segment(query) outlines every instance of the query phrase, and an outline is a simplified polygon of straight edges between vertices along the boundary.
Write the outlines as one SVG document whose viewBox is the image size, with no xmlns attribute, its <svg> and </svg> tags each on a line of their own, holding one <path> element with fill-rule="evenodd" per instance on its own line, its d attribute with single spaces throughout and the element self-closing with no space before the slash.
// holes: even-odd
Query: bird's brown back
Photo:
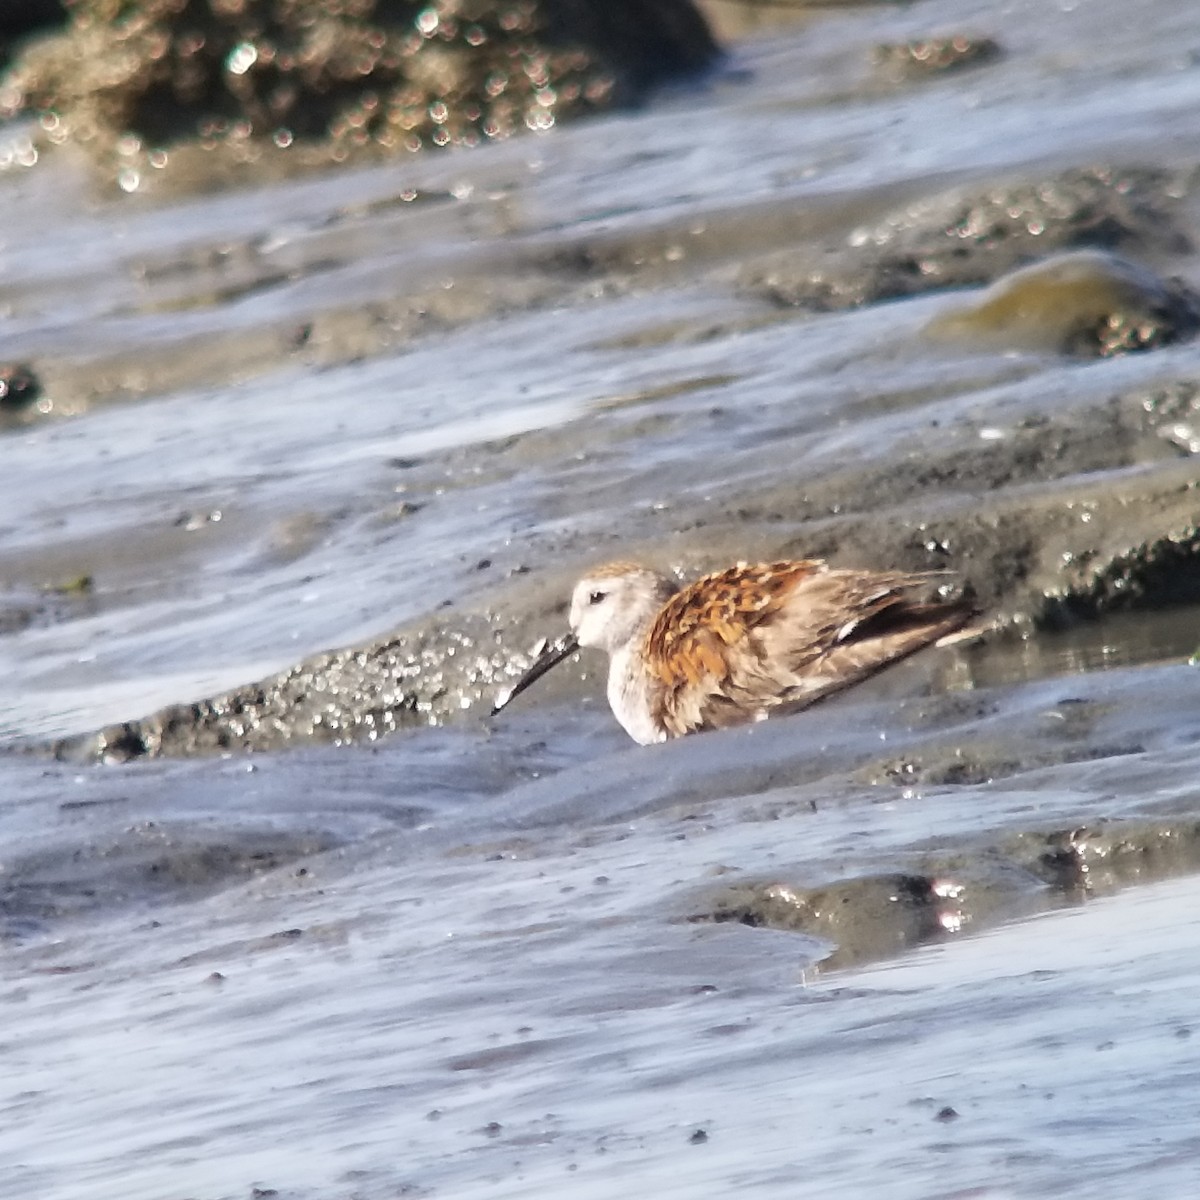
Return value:
<svg viewBox="0 0 1200 1200">
<path fill-rule="evenodd" d="M 756 720 L 775 707 L 802 708 L 873 673 L 962 626 L 974 612 L 966 601 L 917 598 L 939 574 L 836 570 L 817 560 L 784 561 L 738 566 L 703 577 L 672 596 L 658 614 L 643 643 L 644 664 L 655 686 L 657 717 L 673 735 Z"/>
</svg>

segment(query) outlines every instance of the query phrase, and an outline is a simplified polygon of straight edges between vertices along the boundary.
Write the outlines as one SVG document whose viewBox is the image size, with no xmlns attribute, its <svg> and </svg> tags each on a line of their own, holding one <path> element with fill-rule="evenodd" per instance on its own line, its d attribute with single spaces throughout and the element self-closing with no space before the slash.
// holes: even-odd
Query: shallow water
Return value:
<svg viewBox="0 0 1200 1200">
<path fill-rule="evenodd" d="M 33 361 L 47 388 L 41 411 L 7 417 L 0 539 L 0 779 L 0 917 L 7 1026 L 0 1151 L 20 1195 L 223 1198 L 271 1187 L 284 1197 L 648 1192 L 927 1196 L 1184 1195 L 1196 1170 L 1193 906 L 1200 855 L 1200 718 L 1188 656 L 1200 643 L 1200 590 L 1194 565 L 1197 342 L 1088 362 L 1041 343 L 938 342 L 926 326 L 967 302 L 951 291 L 821 313 L 778 302 L 798 278 L 904 236 L 956 193 L 976 198 L 1094 166 L 1162 171 L 1171 214 L 1117 247 L 1157 273 L 1196 281 L 1200 21 L 1177 3 L 1042 5 L 925 3 L 824 12 L 737 44 L 726 72 L 638 111 L 470 152 L 199 198 L 98 196 L 66 154 L 6 172 L 0 360 Z M 926 655 L 845 696 L 788 720 L 645 750 L 629 744 L 604 708 L 594 662 L 561 672 L 490 723 L 486 703 L 536 637 L 558 633 L 570 578 L 597 558 L 640 555 L 685 573 L 738 558 L 813 553 L 860 565 L 949 566 L 967 577 L 1004 630 L 980 645 Z M 88 740 L 101 727 L 252 686 L 326 649 L 370 644 L 397 628 L 422 631 L 447 682 L 396 736 L 331 746 L 284 722 L 263 754 L 165 756 L 97 767 Z M 997 38 L 1001 59 L 939 78 L 897 81 L 871 65 L 874 44 L 963 29 Z M 477 621 L 487 648 L 446 639 Z M 925 904 L 905 900 L 912 879 L 936 884 Z M 811 919 L 817 894 L 842 906 Z"/>
<path fill-rule="evenodd" d="M 712 889 L 746 873 L 784 877 L 908 862 L 939 848 L 1039 825 L 1195 811 L 1195 721 L 1187 748 L 1169 747 L 1159 733 L 1147 751 L 980 787 L 908 792 L 848 785 L 841 771 L 752 800 L 729 798 L 683 743 L 565 769 L 564 774 L 483 803 L 485 744 L 460 732 L 435 735 L 420 761 L 415 742 L 219 764 L 117 769 L 74 777 L 55 767 L 57 789 L 138 829 L 168 786 L 179 799 L 164 824 L 181 840 L 193 805 L 205 825 L 338 823 L 355 841 L 208 895 L 134 896 L 10 945 L 2 988 L 11 1007 L 4 1148 L 23 1194 L 105 1193 L 118 1178 L 123 1195 L 242 1195 L 255 1185 L 290 1195 L 393 1195 L 399 1186 L 469 1195 L 520 1195 L 564 1185 L 605 1196 L 622 1182 L 672 1194 L 746 1186 L 766 1194 L 846 1195 L 887 1181 L 895 1194 L 1080 1195 L 1116 1175 L 1123 1195 L 1174 1194 L 1194 1172 L 1194 1126 L 1179 1114 L 1194 1082 L 1195 878 L 1124 892 L 972 937 L 958 937 L 879 967 L 822 974 L 813 967 L 828 947 L 799 935 L 693 922 Z M 713 788 L 706 802 L 665 803 L 609 824 L 644 787 L 642 769 L 678 797 Z M 386 812 L 400 776 L 426 797 L 423 815 Z M 776 754 L 797 751 L 783 721 L 740 736 L 772 735 Z M 421 785 L 451 761 L 459 788 Z"/>
</svg>

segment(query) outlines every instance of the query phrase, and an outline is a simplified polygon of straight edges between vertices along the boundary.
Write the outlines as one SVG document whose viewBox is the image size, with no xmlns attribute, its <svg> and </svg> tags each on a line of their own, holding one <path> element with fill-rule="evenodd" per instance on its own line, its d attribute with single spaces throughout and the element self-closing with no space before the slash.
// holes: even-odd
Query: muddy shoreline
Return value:
<svg viewBox="0 0 1200 1200">
<path fill-rule="evenodd" d="M 821 557 L 841 564 L 950 569 L 960 574 L 999 629 L 1027 633 L 1130 608 L 1148 611 L 1200 602 L 1199 519 L 1190 429 L 1197 392 L 1191 374 L 1167 371 L 1133 387 L 1077 383 L 1069 399 L 1051 407 L 1029 386 L 1046 354 L 1063 360 L 1149 351 L 1192 339 L 1199 311 L 1189 289 L 1115 256 L 1113 246 L 1152 259 L 1191 244 L 1186 215 L 1195 209 L 1193 182 L 1187 173 L 1103 168 L 964 200 L 916 201 L 879 224 L 889 235 L 829 242 L 820 290 L 837 274 L 860 281 L 836 305 L 864 308 L 897 298 L 897 264 L 928 257 L 901 290 L 946 296 L 932 316 L 909 327 L 895 353 L 911 362 L 941 352 L 950 338 L 1000 390 L 991 406 L 941 380 L 911 395 L 878 394 L 838 405 L 836 420 L 855 418 L 903 430 L 884 444 L 804 463 L 801 481 L 788 460 L 819 429 L 806 409 L 771 414 L 766 430 L 728 444 L 714 493 L 660 506 L 643 534 L 629 524 L 621 551 L 687 574 L 750 558 Z M 476 573 L 485 591 L 378 639 L 304 660 L 288 671 L 61 744 L 60 754 L 118 758 L 280 746 L 302 739 L 372 739 L 393 729 L 470 716 L 522 667 L 529 647 L 556 631 L 572 578 L 602 555 L 587 529 L 512 567 L 523 575 L 499 581 L 488 557 Z M 568 302 L 584 276 L 604 291 L 748 287 L 747 299 L 769 278 L 770 298 L 722 327 L 708 322 L 643 329 L 633 350 L 788 329 L 771 315 L 791 252 L 779 252 L 768 276 L 741 269 L 735 281 L 710 249 L 674 261 L 640 241 L 563 263 L 561 252 L 522 253 L 511 270 L 519 298 L 488 263 L 486 294 L 458 277 L 441 318 L 408 291 L 399 303 L 448 329 L 487 319 L 512 304 L 525 308 Z M 578 439 L 633 445 L 638 436 L 665 444 L 675 430 L 719 436 L 738 422 L 737 375 L 714 376 L 622 397 L 581 420 L 402 462 L 404 520 L 421 523 L 442 479 L 472 471 L 502 481 L 569 460 Z M 407 317 L 372 306 L 304 318 L 302 338 L 267 328 L 234 335 L 262 359 L 254 370 L 300 361 L 307 369 L 396 351 Z M 206 335 L 194 356 L 174 340 L 158 352 L 169 374 L 156 376 L 155 356 L 139 351 L 135 368 L 145 390 L 177 385 L 198 369 L 209 387 L 246 370 L 236 344 Z M 61 368 L 49 385 L 67 412 L 87 403 Z M 112 389 L 123 368 L 90 359 L 80 375 Z M 831 292 L 803 300 L 793 288 L 787 304 L 827 311 Z M 629 483 L 590 494 L 598 511 L 615 502 Z M 12 607 L 11 626 L 42 620 L 36 609 Z M 653 465 L 632 487 L 652 487 L 662 468 Z M 689 399 L 691 390 L 716 394 L 718 402 Z M 657 408 L 662 414 L 640 425 L 635 414 Z M 961 286 L 991 281 L 982 296 Z M 904 249 L 878 252 L 891 239 Z"/>
<path fill-rule="evenodd" d="M 990 639 L 1010 642 L 1129 610 L 1147 614 L 1200 604 L 1200 510 L 1195 469 L 1161 433 L 1177 406 L 1178 391 L 1169 387 L 1046 418 L 1008 412 L 1011 435 L 972 455 L 958 448 L 978 429 L 976 417 L 940 424 L 947 448 L 941 460 L 927 453 L 914 463 L 906 446 L 861 470 L 843 466 L 790 487 L 772 481 L 766 489 L 725 491 L 718 504 L 688 504 L 688 527 L 671 532 L 669 558 L 647 545 L 653 565 L 695 573 L 746 557 L 818 557 L 853 566 L 887 561 L 900 569 L 948 569 L 958 572 L 994 625 Z M 482 717 L 499 689 L 523 670 L 538 639 L 558 635 L 573 578 L 593 562 L 583 547 L 556 546 L 559 563 L 489 587 L 485 596 L 378 640 L 316 656 L 283 673 L 221 695 L 60 743 L 59 755 L 121 759 L 242 749 L 268 750 L 307 740 L 369 741 L 400 728 Z M 559 681 L 551 695 L 561 704 L 595 690 L 596 663 L 589 663 L 571 686 Z M 871 497 L 873 504 L 837 504 L 832 497 Z M 978 488 L 990 476 L 998 483 L 985 500 Z M 520 438 L 500 454 L 521 455 Z M 741 516 L 731 527 L 725 516 L 733 506 Z M 905 499 L 916 491 L 923 497 L 917 506 Z M 761 531 L 748 539 L 747 520 Z M 972 650 L 961 654 L 968 674 Z M 851 510 L 820 516 L 834 506 Z"/>
<path fill-rule="evenodd" d="M 921 3 L 824 7 L 731 6 L 711 25 L 729 53 L 721 70 L 550 131 L 313 174 L 295 169 L 173 195 L 142 144 L 115 166 L 21 117 L 0 134 L 6 292 L 0 316 L 0 417 L 8 487 L 0 529 L 0 942 L 0 992 L 11 1011 L 0 1150 L 22 1195 L 160 1200 L 183 1181 L 198 1199 L 528 1195 L 719 1194 L 790 1200 L 800 1179 L 814 1196 L 990 1194 L 1044 1200 L 1113 1189 L 1131 1199 L 1189 1194 L 1196 1165 L 1187 1113 L 1199 1073 L 1200 714 L 1192 656 L 1200 645 L 1200 154 L 1195 16 L 1174 3 L 1007 6 Z M 781 556 L 955 573 L 995 624 L 979 642 L 932 650 L 795 716 L 645 748 L 632 744 L 607 710 L 597 661 L 582 655 L 490 719 L 489 706 L 542 639 L 561 633 L 570 584 L 594 562 L 636 557 L 686 578 L 733 561 Z M 210 60 L 260 100 L 262 39 Z M 121 168 L 145 166 L 165 187 L 114 193 Z M 411 6 L 428 27 L 462 4 Z M 739 16 L 764 35 L 729 42 Z"/>
</svg>

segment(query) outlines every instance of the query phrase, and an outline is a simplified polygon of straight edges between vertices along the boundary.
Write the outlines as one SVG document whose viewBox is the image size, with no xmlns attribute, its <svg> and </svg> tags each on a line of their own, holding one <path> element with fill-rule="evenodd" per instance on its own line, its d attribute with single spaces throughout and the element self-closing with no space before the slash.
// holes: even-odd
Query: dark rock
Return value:
<svg viewBox="0 0 1200 1200">
<path fill-rule="evenodd" d="M 415 0 L 250 0 L 225 6 L 190 0 L 76 0 L 68 29 L 25 50 L 4 81 L 10 104 L 55 116 L 55 135 L 87 146 L 127 191 L 170 165 L 211 181 L 214 174 L 267 174 L 432 146 L 469 145 L 528 129 L 546 129 L 564 117 L 637 101 L 663 80 L 710 65 L 719 52 L 705 22 L 689 0 L 457 0 L 434 6 Z"/>
<path fill-rule="evenodd" d="M 15 412 L 23 410 L 36 401 L 42 395 L 42 387 L 39 379 L 30 366 L 26 364 L 0 364 L 0 410 Z"/>
<path fill-rule="evenodd" d="M 67 16 L 62 0 L 0 0 L 0 37 L 7 38 L 20 37 L 52 26 L 63 25 Z"/>
</svg>

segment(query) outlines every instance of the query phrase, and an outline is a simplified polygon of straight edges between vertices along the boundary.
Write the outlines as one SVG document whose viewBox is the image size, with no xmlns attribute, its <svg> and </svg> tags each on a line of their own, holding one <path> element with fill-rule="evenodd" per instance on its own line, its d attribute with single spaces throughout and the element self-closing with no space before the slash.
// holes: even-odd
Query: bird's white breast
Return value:
<svg viewBox="0 0 1200 1200">
<path fill-rule="evenodd" d="M 648 745 L 667 740 L 667 731 L 654 718 L 651 705 L 651 682 L 633 646 L 626 646 L 617 650 L 611 657 L 607 687 L 607 697 L 612 711 L 626 732 L 639 744 Z"/>
</svg>

